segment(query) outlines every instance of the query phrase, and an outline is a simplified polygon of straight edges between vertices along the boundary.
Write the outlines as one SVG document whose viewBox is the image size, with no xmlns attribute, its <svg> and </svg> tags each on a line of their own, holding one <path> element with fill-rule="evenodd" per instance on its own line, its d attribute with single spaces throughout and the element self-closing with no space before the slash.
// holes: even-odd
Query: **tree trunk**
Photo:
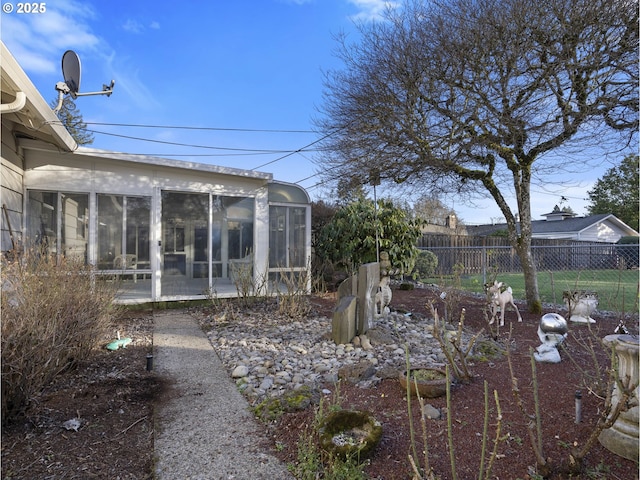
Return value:
<svg viewBox="0 0 640 480">
<path fill-rule="evenodd" d="M 530 192 L 531 173 L 530 168 L 532 161 L 526 158 L 526 161 L 521 161 L 519 169 L 514 169 L 514 183 L 518 207 L 518 212 L 520 219 L 520 231 L 519 236 L 514 230 L 514 234 L 511 238 L 513 244 L 520 259 L 525 281 L 525 295 L 529 313 L 542 313 L 542 307 L 540 299 L 537 278 L 537 271 L 531 251 L 532 238 L 533 234 L 532 229 L 532 220 L 530 207 L 531 203 Z"/>
<path fill-rule="evenodd" d="M 542 313 L 542 307 L 539 295 L 536 266 L 531 253 L 532 231 L 530 204 L 530 185 L 531 175 L 530 168 L 531 162 L 529 158 L 526 162 L 512 163 L 511 168 L 514 178 L 514 185 L 518 207 L 518 219 L 512 212 L 493 179 L 484 179 L 484 185 L 491 193 L 500 208 L 506 219 L 509 238 L 510 242 L 521 262 L 525 283 L 525 296 L 529 312 L 534 313 Z"/>
<path fill-rule="evenodd" d="M 537 271 L 531 252 L 530 242 L 522 242 L 522 244 L 516 247 L 516 252 L 520 259 L 523 271 L 525 283 L 525 295 L 529 313 L 542 313 L 542 307 L 540 299 L 537 278 Z"/>
</svg>

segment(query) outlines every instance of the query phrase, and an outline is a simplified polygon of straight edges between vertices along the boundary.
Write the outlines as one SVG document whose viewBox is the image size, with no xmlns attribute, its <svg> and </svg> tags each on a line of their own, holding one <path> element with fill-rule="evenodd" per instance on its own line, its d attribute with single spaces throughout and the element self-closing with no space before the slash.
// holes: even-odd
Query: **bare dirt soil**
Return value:
<svg viewBox="0 0 640 480">
<path fill-rule="evenodd" d="M 2 427 L 2 479 L 152 479 L 154 421 L 153 416 L 154 404 L 167 389 L 161 379 L 146 370 L 146 355 L 152 351 L 153 318 L 151 312 L 125 312 L 113 328 L 113 337 L 104 339 L 103 347 L 120 333 L 121 338 L 131 337 L 133 343 L 116 351 L 110 351 L 105 348 L 97 349 L 92 358 L 59 376 L 28 409 L 25 418 Z M 64 423 L 74 419 L 80 420 L 77 430 L 65 428 Z"/>
<path fill-rule="evenodd" d="M 132 337 L 132 344 L 115 352 L 99 349 L 90 360 L 60 376 L 31 406 L 22 420 L 2 427 L 2 479 L 153 479 L 153 412 L 156 405 L 171 394 L 170 386 L 152 372 L 146 372 L 146 354 L 152 351 L 153 312 L 126 312 L 116 327 L 122 337 Z M 581 369 L 592 369 L 593 359 L 573 338 L 574 334 L 586 338 L 587 326 L 573 326 L 560 364 L 536 364 L 543 440 L 543 452 L 554 472 L 547 478 L 605 479 L 638 479 L 638 464 L 615 455 L 596 442 L 586 459 L 583 473 L 570 477 L 563 469 L 574 447 L 585 445 L 603 407 L 603 401 L 586 387 Z M 490 416 L 489 438 L 494 438 L 497 413 L 492 391 L 498 391 L 501 413 L 501 440 L 491 477 L 501 479 L 536 478 L 536 463 L 527 432 L 530 419 L 525 417 L 515 402 L 506 358 L 502 356 L 485 361 L 476 361 L 472 366 L 473 382 L 453 387 L 450 406 L 456 471 L 460 479 L 478 478 L 484 416 L 484 382 L 488 384 Z M 374 388 L 366 389 L 341 382 L 338 393 L 342 407 L 370 410 L 383 424 L 383 436 L 366 469 L 369 478 L 390 480 L 412 478 L 407 455 L 411 452 L 410 433 L 405 395 L 396 379 L 386 379 Z M 529 351 L 540 343 L 536 332 L 540 316 L 527 314 L 525 307 L 520 305 L 524 323 L 514 323 L 510 341 L 508 323 L 495 338 L 505 346 L 509 343 L 515 372 L 527 414 L 534 414 L 532 371 Z M 287 463 L 296 461 L 297 445 L 302 431 L 312 424 L 316 405 L 302 411 L 283 415 L 276 423 L 264 425 L 272 441 L 272 452 Z M 448 446 L 445 397 L 427 401 L 443 413 L 442 420 L 428 420 L 426 435 L 430 462 L 435 473 L 442 479 L 452 478 Z M 438 299 L 436 290 L 421 289 L 410 291 L 395 290 L 392 305 L 394 309 L 427 316 L 426 301 Z M 472 330 L 488 329 L 483 311 L 485 303 L 479 296 L 464 296 L 461 303 L 466 309 L 465 325 Z M 613 332 L 619 319 L 604 315 L 594 315 L 598 322 L 593 328 L 599 337 Z M 330 316 L 335 302 L 332 296 L 312 298 L 314 314 Z M 412 400 L 417 452 L 423 451 L 418 402 Z M 575 390 L 582 390 L 582 422 L 575 424 Z M 62 424 L 73 418 L 80 420 L 78 431 L 68 430 Z M 637 317 L 626 326 L 637 334 Z M 609 364 L 605 353 L 598 358 L 603 367 Z M 326 389 L 335 390 L 335 385 L 324 385 Z M 516 316 L 507 311 L 507 320 Z M 569 355 L 582 367 L 577 368 Z"/>
<path fill-rule="evenodd" d="M 573 448 L 583 446 L 593 430 L 605 401 L 587 390 L 582 372 L 568 359 L 569 354 L 582 369 L 593 370 L 593 360 L 586 349 L 577 344 L 574 337 L 587 339 L 603 337 L 613 332 L 620 319 L 599 314 L 591 336 L 587 325 L 570 325 L 571 332 L 560 364 L 536 363 L 543 441 L 543 453 L 552 469 L 550 479 L 638 479 L 638 464 L 613 454 L 596 442 L 588 454 L 582 474 L 570 476 L 565 468 Z M 484 416 L 484 382 L 488 384 L 490 417 L 489 438 L 494 439 L 497 414 L 493 393 L 497 390 L 501 412 L 501 440 L 490 479 L 533 479 L 537 477 L 535 456 L 529 442 L 528 426 L 530 422 L 518 407 L 511 390 L 511 379 L 506 357 L 502 356 L 488 361 L 477 361 L 470 365 L 474 377 L 472 383 L 454 386 L 451 396 L 453 446 L 457 479 L 477 479 L 480 466 Z M 389 480 L 413 478 L 407 455 L 412 451 L 405 392 L 396 379 L 386 379 L 374 388 L 364 389 L 342 382 L 337 393 L 342 407 L 372 412 L 383 425 L 383 437 L 365 470 L 369 478 Z M 527 314 L 525 305 L 520 305 L 523 322 L 517 324 L 515 312 L 507 309 L 505 325 L 495 337 L 505 346 L 510 342 L 512 362 L 526 412 L 531 415 L 535 414 L 530 349 L 541 345 L 537 333 L 540 315 Z M 446 415 L 446 397 L 426 400 L 443 413 L 442 420 L 427 420 L 427 440 L 429 460 L 434 473 L 443 480 L 452 478 Z M 313 422 L 314 409 L 286 414 L 271 428 L 271 434 L 279 447 L 277 454 L 286 462 L 296 462 L 296 445 L 302 430 Z M 412 291 L 394 290 L 392 305 L 396 310 L 428 316 L 426 303 L 433 300 L 441 313 L 444 306 L 439 299 L 437 290 L 417 289 Z M 490 331 L 484 314 L 485 302 L 479 296 L 464 296 L 460 305 L 466 309 L 465 326 L 472 331 Z M 418 400 L 413 399 L 412 408 L 417 452 L 420 457 L 423 451 Z M 582 418 L 580 424 L 575 423 L 575 390 L 582 390 Z M 335 301 L 315 299 L 317 310 L 329 316 Z M 609 363 L 605 352 L 599 349 L 599 364 L 605 369 Z M 626 325 L 637 334 L 637 317 Z M 508 319 L 514 319 L 510 340 Z M 488 452 L 494 447 L 489 441 Z M 335 386 L 326 385 L 333 391 Z"/>
</svg>

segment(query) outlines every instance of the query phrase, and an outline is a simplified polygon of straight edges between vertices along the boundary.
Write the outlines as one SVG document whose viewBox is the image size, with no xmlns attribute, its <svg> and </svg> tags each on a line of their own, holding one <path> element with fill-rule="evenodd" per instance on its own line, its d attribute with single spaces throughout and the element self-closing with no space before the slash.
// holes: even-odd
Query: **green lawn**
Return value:
<svg viewBox="0 0 640 480">
<path fill-rule="evenodd" d="M 589 270 L 587 271 L 558 271 L 552 272 L 546 271 L 538 272 L 538 283 L 541 299 L 543 303 L 563 304 L 563 290 L 585 290 L 597 292 L 599 300 L 598 310 L 630 313 L 638 311 L 639 276 L 637 270 Z M 513 289 L 514 299 L 525 299 L 524 278 L 523 273 L 500 273 L 497 278 Z M 483 293 L 483 279 L 481 275 L 469 276 L 461 276 L 460 282 L 463 290 L 479 293 Z M 446 278 L 434 278 L 427 281 L 431 283 L 442 284 L 449 284 L 453 282 L 452 277 Z"/>
</svg>

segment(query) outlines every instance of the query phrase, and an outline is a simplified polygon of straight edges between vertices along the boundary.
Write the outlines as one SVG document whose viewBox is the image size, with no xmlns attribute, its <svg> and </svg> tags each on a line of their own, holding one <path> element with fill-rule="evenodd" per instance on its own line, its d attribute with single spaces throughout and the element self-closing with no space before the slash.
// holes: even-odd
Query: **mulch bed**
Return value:
<svg viewBox="0 0 640 480">
<path fill-rule="evenodd" d="M 2 428 L 2 479 L 153 479 L 153 408 L 171 393 L 170 387 L 153 373 L 146 371 L 146 354 L 151 351 L 153 320 L 151 312 L 130 312 L 121 318 L 118 328 L 122 336 L 134 338 L 132 345 L 113 353 L 100 348 L 92 359 L 59 377 L 28 410 L 24 418 Z M 473 382 L 453 387 L 451 398 L 451 419 L 456 471 L 460 479 L 477 478 L 480 464 L 484 414 L 484 383 L 488 385 L 490 410 L 489 447 L 495 434 L 496 412 L 493 391 L 497 391 L 501 410 L 501 440 L 490 478 L 509 479 L 536 479 L 535 458 L 529 443 L 528 420 L 519 409 L 511 392 L 511 380 L 506 359 L 502 357 L 472 364 Z M 563 352 L 561 364 L 536 364 L 543 436 L 543 453 L 554 470 L 548 478 L 606 479 L 638 479 L 638 464 L 615 455 L 596 442 L 585 461 L 585 468 L 581 474 L 569 477 L 563 469 L 574 446 L 582 446 L 596 424 L 604 402 L 585 387 L 583 375 Z M 374 388 L 365 389 L 343 382 L 338 386 L 326 384 L 343 407 L 370 410 L 383 425 L 383 435 L 365 470 L 370 479 L 411 479 L 408 454 L 412 451 L 405 393 L 396 379 L 387 379 Z M 540 316 L 528 314 L 524 305 L 520 305 L 524 323 L 515 323 L 509 338 L 509 320 L 515 319 L 513 312 L 507 311 L 507 326 L 500 331 L 497 340 L 510 345 L 515 372 L 527 413 L 534 414 L 532 373 L 529 350 L 540 344 L 536 331 Z M 305 410 L 283 415 L 276 423 L 264 426 L 272 441 L 272 452 L 286 462 L 295 462 L 300 433 L 312 425 L 317 405 Z M 452 479 L 448 442 L 445 397 L 427 401 L 443 413 L 443 419 L 427 421 L 427 447 L 432 469 L 440 479 Z M 437 290 L 417 289 L 412 291 L 394 290 L 392 308 L 427 316 L 426 301 L 439 301 Z M 465 295 L 460 301 L 466 310 L 465 324 L 472 331 L 487 330 L 482 297 Z M 591 358 L 570 336 L 566 349 L 583 369 L 594 365 Z M 330 316 L 335 303 L 334 296 L 313 296 L 314 314 Z M 619 320 L 612 316 L 594 315 L 598 322 L 593 328 L 600 338 L 612 332 Z M 412 405 L 416 449 L 419 457 L 423 451 L 418 402 L 414 399 Z M 574 393 L 582 389 L 582 422 L 575 424 Z M 63 428 L 63 422 L 78 417 L 83 422 L 77 432 Z M 586 326 L 571 326 L 572 335 L 586 333 Z M 599 356 L 602 365 L 607 365 L 606 353 Z M 630 327 L 637 333 L 637 316 Z"/>
<path fill-rule="evenodd" d="M 537 379 L 543 437 L 543 453 L 551 468 L 550 479 L 579 478 L 625 479 L 638 478 L 638 464 L 613 454 L 596 442 L 585 460 L 584 469 L 580 474 L 569 476 L 565 468 L 573 448 L 582 446 L 592 432 L 602 410 L 604 402 L 586 388 L 583 375 L 567 357 L 568 352 L 581 367 L 589 370 L 593 363 L 589 353 L 574 340 L 574 335 L 591 338 L 585 325 L 570 325 L 571 332 L 560 364 L 536 363 Z M 478 478 L 482 448 L 484 413 L 484 386 L 486 381 L 489 394 L 489 423 L 487 457 L 496 433 L 497 414 L 493 391 L 497 391 L 501 412 L 501 437 L 490 479 L 537 479 L 536 460 L 529 440 L 528 427 L 530 420 L 523 415 L 511 391 L 512 382 L 506 357 L 476 362 L 470 367 L 474 376 L 472 383 L 454 386 L 451 395 L 451 419 L 455 465 L 458 479 Z M 383 425 L 382 441 L 372 455 L 365 470 L 369 478 L 390 480 L 413 478 L 408 457 L 412 451 L 406 395 L 396 379 L 386 379 L 374 388 L 364 389 L 341 381 L 338 387 L 326 385 L 337 396 L 342 408 L 363 409 L 372 412 Z M 530 350 L 540 344 L 537 332 L 540 316 L 527 313 L 525 305 L 519 305 L 524 322 L 517 324 L 515 312 L 506 310 L 506 324 L 495 338 L 504 345 L 510 344 L 512 362 L 527 414 L 535 414 Z M 427 420 L 427 444 L 429 461 L 434 473 L 443 480 L 452 478 L 446 415 L 446 397 L 425 400 L 444 414 L 441 420 Z M 301 412 L 285 414 L 269 431 L 280 447 L 276 453 L 286 462 L 295 462 L 300 431 L 313 422 L 314 408 Z M 434 301 L 442 313 L 443 307 L 437 289 L 418 289 L 410 291 L 394 290 L 392 305 L 397 310 L 428 316 L 426 302 Z M 460 301 L 466 311 L 465 326 L 471 330 L 489 332 L 482 297 L 466 295 Z M 424 464 L 422 436 L 418 401 L 414 399 L 411 404 L 415 435 L 415 443 L 420 462 Z M 617 317 L 599 315 L 593 330 L 597 338 L 613 332 L 618 323 Z M 315 299 L 316 310 L 329 316 L 335 301 L 331 298 Z M 580 424 L 575 423 L 575 390 L 582 390 L 582 418 Z M 600 351 L 599 360 L 604 368 L 609 364 L 605 351 Z M 637 334 L 637 320 L 631 326 Z"/>
</svg>

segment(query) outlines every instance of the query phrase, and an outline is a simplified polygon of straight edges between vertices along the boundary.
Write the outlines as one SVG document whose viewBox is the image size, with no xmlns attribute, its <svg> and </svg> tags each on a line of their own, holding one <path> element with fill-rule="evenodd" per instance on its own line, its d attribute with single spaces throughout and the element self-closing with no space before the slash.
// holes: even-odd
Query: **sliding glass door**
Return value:
<svg viewBox="0 0 640 480">
<path fill-rule="evenodd" d="M 161 224 L 162 236 L 160 252 L 161 262 L 161 296 L 193 296 L 207 294 L 210 287 L 218 293 L 235 292 L 234 273 L 240 266 L 251 276 L 253 263 L 252 258 L 254 242 L 253 234 L 254 216 L 254 199 L 249 197 L 218 196 L 210 194 L 163 191 L 161 195 Z"/>
</svg>

